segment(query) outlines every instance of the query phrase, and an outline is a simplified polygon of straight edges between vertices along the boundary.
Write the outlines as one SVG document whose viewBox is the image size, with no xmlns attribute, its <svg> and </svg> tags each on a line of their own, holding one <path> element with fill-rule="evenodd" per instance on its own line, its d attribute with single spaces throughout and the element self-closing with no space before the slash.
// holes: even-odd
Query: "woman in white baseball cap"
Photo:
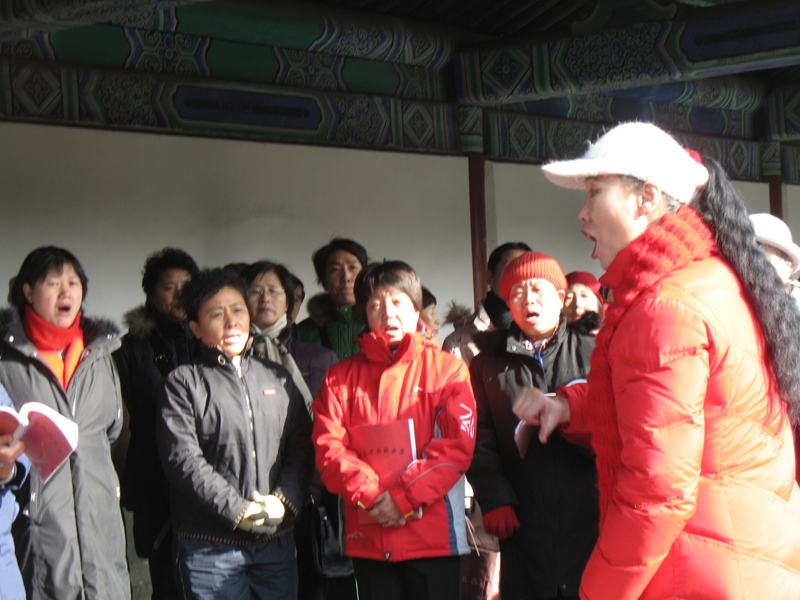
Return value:
<svg viewBox="0 0 800 600">
<path fill-rule="evenodd" d="M 795 456 L 789 417 L 800 420 L 800 314 L 776 277 L 756 239 L 745 206 L 719 164 L 682 148 L 670 135 L 648 123 L 621 124 L 601 137 L 581 158 L 544 165 L 545 175 L 558 186 L 586 190 L 586 199 L 578 214 L 583 234 L 594 243 L 593 256 L 606 271 L 599 281 L 610 288 L 612 300 L 599 333 L 587 383 L 560 389 L 554 397 L 529 388 L 516 397 L 513 410 L 521 419 L 539 426 L 543 442 L 558 424 L 566 435 L 591 433 L 599 474 L 601 523 L 598 542 L 583 574 L 580 594 L 583 599 L 795 598 L 800 588 L 800 489 L 794 479 Z"/>
</svg>

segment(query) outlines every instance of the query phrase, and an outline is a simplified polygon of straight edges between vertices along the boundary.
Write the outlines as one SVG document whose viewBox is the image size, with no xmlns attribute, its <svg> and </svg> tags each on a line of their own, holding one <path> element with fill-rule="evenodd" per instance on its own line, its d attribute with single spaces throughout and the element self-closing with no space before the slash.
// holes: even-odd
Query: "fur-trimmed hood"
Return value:
<svg viewBox="0 0 800 600">
<path fill-rule="evenodd" d="M 329 312 L 332 305 L 328 293 L 322 293 L 313 296 L 308 299 L 306 306 L 310 319 L 319 327 L 324 326 L 331 318 Z"/>
<path fill-rule="evenodd" d="M 144 304 L 125 313 L 122 320 L 129 330 L 125 338 L 139 342 L 149 342 L 155 338 L 166 340 L 188 339 L 194 345 L 195 338 L 188 327 L 188 321 L 175 321 L 161 316 L 153 309 Z"/>
<path fill-rule="evenodd" d="M 473 339 L 480 353 L 489 352 L 487 353 L 497 354 L 505 352 L 509 336 L 519 334 L 519 329 L 513 324 L 513 335 L 511 330 L 497 330 L 479 331 L 474 334 Z"/>
<path fill-rule="evenodd" d="M 123 323 L 127 328 L 129 336 L 139 339 L 146 339 L 157 329 L 157 322 L 146 305 L 143 304 L 126 312 L 123 317 Z"/>
<path fill-rule="evenodd" d="M 343 321 L 339 312 L 333 304 L 328 293 L 322 293 L 313 296 L 308 300 L 306 305 L 310 319 L 319 327 L 323 327 L 329 322 L 333 320 L 339 321 Z"/>
</svg>

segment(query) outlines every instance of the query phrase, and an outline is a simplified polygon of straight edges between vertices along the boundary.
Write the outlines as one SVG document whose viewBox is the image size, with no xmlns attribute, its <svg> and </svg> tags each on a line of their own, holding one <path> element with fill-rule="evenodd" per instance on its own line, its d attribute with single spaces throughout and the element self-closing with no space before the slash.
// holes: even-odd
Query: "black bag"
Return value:
<svg viewBox="0 0 800 600">
<path fill-rule="evenodd" d="M 343 555 L 339 537 L 340 523 L 337 515 L 329 518 L 327 507 L 322 503 L 312 502 L 311 508 L 312 528 L 311 542 L 313 566 L 316 573 L 326 578 L 336 578 L 353 576 L 354 572 L 351 559 Z"/>
<path fill-rule="evenodd" d="M 141 558 L 150 558 L 162 544 L 171 530 L 171 524 L 170 517 L 152 515 L 144 511 L 134 511 L 133 516 L 133 536 L 136 555 Z"/>
</svg>

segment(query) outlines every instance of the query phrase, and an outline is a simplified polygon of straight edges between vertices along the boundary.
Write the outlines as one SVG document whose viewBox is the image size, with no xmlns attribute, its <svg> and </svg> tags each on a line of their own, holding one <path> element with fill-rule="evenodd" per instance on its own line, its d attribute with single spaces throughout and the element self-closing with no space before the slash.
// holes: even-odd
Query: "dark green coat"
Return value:
<svg viewBox="0 0 800 600">
<path fill-rule="evenodd" d="M 360 320 L 356 319 L 351 306 L 338 307 L 334 306 L 327 293 L 311 298 L 308 303 L 309 317 L 293 327 L 293 337 L 297 340 L 326 347 L 334 351 L 340 361 L 360 352 L 356 340 L 366 327 Z"/>
</svg>

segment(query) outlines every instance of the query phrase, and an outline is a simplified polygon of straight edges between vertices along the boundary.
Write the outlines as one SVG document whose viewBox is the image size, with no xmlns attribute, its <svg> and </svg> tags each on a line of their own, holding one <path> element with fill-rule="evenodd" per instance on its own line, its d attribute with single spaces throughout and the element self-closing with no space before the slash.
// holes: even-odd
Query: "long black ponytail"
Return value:
<svg viewBox="0 0 800 600">
<path fill-rule="evenodd" d="M 765 337 L 767 350 L 781 397 L 787 402 L 789 416 L 794 424 L 800 425 L 800 310 L 769 261 L 766 253 L 757 240 L 745 204 L 720 165 L 714 159 L 704 159 L 703 163 L 709 171 L 708 185 L 696 194 L 691 203 L 714 233 L 719 250 L 741 280 L 744 289 Z"/>
</svg>

